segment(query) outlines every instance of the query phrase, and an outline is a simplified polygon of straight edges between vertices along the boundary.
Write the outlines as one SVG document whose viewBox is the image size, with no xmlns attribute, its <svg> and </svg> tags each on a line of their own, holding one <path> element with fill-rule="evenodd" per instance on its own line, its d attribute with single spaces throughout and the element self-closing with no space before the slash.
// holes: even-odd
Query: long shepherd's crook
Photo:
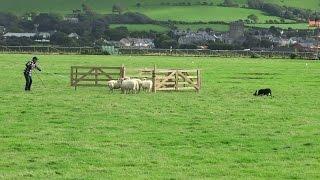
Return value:
<svg viewBox="0 0 320 180">
<path fill-rule="evenodd" d="M 37 73 L 35 71 L 34 75 L 35 73 L 37 77 L 41 82 L 45 89 L 46 87 L 43 81 Z"/>
</svg>

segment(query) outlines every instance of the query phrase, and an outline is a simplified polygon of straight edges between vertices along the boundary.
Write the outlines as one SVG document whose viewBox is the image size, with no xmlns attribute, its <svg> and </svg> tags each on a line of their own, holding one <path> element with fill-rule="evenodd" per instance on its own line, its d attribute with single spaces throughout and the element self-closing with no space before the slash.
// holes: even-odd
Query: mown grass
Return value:
<svg viewBox="0 0 320 180">
<path fill-rule="evenodd" d="M 43 72 L 36 74 L 45 82 L 45 88 L 34 73 L 34 88 L 29 94 L 23 91 L 24 80 L 22 73 L 25 61 L 32 56 L 28 55 L 1 54 L 0 59 L 0 103 L 0 179 L 18 179 L 30 177 L 39 179 L 52 178 L 92 179 L 118 178 L 179 179 L 200 178 L 253 179 L 262 178 L 319 179 L 320 138 L 319 83 L 320 65 L 318 61 L 253 59 L 237 58 L 136 57 L 122 56 L 86 56 L 44 55 L 39 56 Z M 71 65 L 110 66 L 122 65 L 126 65 L 129 72 L 133 73 L 135 68 L 150 67 L 156 64 L 160 68 L 202 68 L 203 87 L 199 94 L 192 92 L 160 92 L 156 94 L 141 93 L 134 95 L 123 95 L 118 92 L 110 93 L 104 88 L 80 88 L 76 91 L 69 86 L 69 73 Z M 268 87 L 273 90 L 273 97 L 252 97 L 254 89 Z"/>
<path fill-rule="evenodd" d="M 149 32 L 150 30 L 158 32 L 166 32 L 170 30 L 169 28 L 163 26 L 151 24 L 112 24 L 111 23 L 110 28 L 123 27 L 127 27 L 128 30 L 132 32 L 133 31 L 145 31 Z"/>
</svg>

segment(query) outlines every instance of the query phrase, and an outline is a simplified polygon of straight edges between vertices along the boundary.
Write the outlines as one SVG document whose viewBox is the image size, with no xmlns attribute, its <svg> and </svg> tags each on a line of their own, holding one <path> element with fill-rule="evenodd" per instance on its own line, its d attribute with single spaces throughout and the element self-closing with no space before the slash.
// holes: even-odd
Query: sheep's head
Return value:
<svg viewBox="0 0 320 180">
<path fill-rule="evenodd" d="M 258 91 L 257 89 L 253 95 L 257 96 L 258 95 Z"/>
</svg>

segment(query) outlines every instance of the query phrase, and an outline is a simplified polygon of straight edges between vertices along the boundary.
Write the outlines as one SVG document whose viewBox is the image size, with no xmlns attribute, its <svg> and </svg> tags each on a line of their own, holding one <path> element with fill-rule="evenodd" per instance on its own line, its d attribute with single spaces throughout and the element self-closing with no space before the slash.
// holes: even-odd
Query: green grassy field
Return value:
<svg viewBox="0 0 320 180">
<path fill-rule="evenodd" d="M 267 20 L 280 20 L 279 17 L 265 15 L 262 11 L 250 9 L 238 8 L 232 8 L 212 6 L 199 6 L 181 7 L 163 6 L 158 7 L 153 7 L 134 9 L 131 11 L 137 11 L 142 13 L 154 19 L 159 20 L 167 20 L 186 21 L 190 22 L 199 21 L 207 22 L 208 21 L 222 21 L 229 22 L 241 19 L 246 19 L 250 14 L 254 14 L 259 17 L 259 22 L 264 22 Z"/>
<path fill-rule="evenodd" d="M 110 28 L 123 27 L 127 27 L 129 31 L 147 31 L 147 32 L 151 30 L 153 31 L 162 32 L 166 32 L 170 30 L 169 28 L 163 26 L 151 24 L 112 24 L 111 23 Z"/>
<path fill-rule="evenodd" d="M 297 23 L 293 24 L 246 24 L 246 26 L 253 27 L 269 28 L 272 26 L 277 27 L 284 29 L 292 28 L 293 29 L 313 29 L 315 28 L 310 28 L 307 23 Z"/>
<path fill-rule="evenodd" d="M 240 8 L 232 8 L 213 6 L 163 6 L 157 5 L 159 6 L 147 6 L 139 8 L 132 6 L 127 8 L 128 11 L 137 12 L 142 13 L 156 20 L 167 20 L 186 21 L 190 22 L 199 21 L 205 21 L 203 22 L 212 21 L 222 21 L 229 22 L 234 21 L 240 19 L 247 19 L 247 15 L 253 14 L 257 15 L 259 19 L 259 22 L 263 23 L 267 20 L 280 20 L 280 17 L 270 16 L 267 15 L 261 11 L 257 10 Z M 54 5 L 52 6 L 48 6 L 42 3 L 45 6 L 41 7 L 37 7 L 30 8 L 36 11 L 45 12 L 55 12 L 64 14 L 71 13 L 73 9 L 79 8 L 81 5 L 76 5 L 71 8 L 66 4 L 64 8 L 59 7 L 57 10 Z M 111 13 L 111 6 L 107 4 L 101 3 L 97 7 L 93 6 L 93 9 L 99 12 L 104 14 Z M 26 8 L 20 8 L 15 10 L 10 7 L 0 7 L 0 11 L 10 11 L 18 13 L 25 13 L 22 9 Z M 34 4 L 36 6 L 38 5 L 35 2 Z M 59 5 L 64 3 L 58 3 Z M 17 6 L 11 6 L 15 8 Z"/>
<path fill-rule="evenodd" d="M 176 25 L 178 29 L 187 30 L 187 29 L 191 29 L 192 31 L 196 31 L 201 28 L 211 28 L 215 31 L 224 32 L 229 31 L 229 25 L 221 24 L 189 24 L 183 25 L 185 24 L 179 24 L 181 25 Z"/>
<path fill-rule="evenodd" d="M 69 13 L 72 9 L 79 8 L 83 0 L 21 0 L 1 0 L 0 11 L 8 11 L 20 13 L 27 11 L 49 12 Z M 135 7 L 137 2 L 139 2 L 145 7 L 152 6 L 156 6 L 161 7 L 160 3 L 173 3 L 186 2 L 185 0 L 175 0 L 177 1 L 169 0 L 164 0 L 160 2 L 156 0 L 142 0 L 138 1 L 126 0 L 86 0 L 85 2 L 91 6 L 96 10 L 100 12 L 105 12 L 109 11 L 114 3 L 120 3 L 129 8 Z M 320 9 L 320 4 L 319 0 L 280 0 L 282 1 L 276 0 L 266 0 L 266 2 L 269 2 L 282 5 L 290 6 L 294 7 L 307 8 L 314 10 Z M 234 0 L 241 5 L 246 4 L 247 0 Z M 224 0 L 211 1 L 216 5 L 220 4 Z M 198 0 L 190 0 L 187 2 L 193 3 L 198 3 Z"/>
<path fill-rule="evenodd" d="M 315 10 L 319 11 L 320 7 L 320 1 L 318 0 L 268 0 L 266 1 L 272 3 L 276 4 L 283 5 L 290 7 L 295 7 L 309 9 Z"/>
<path fill-rule="evenodd" d="M 0 109 L 0 179 L 45 178 L 60 179 L 103 179 L 107 178 L 120 179 L 134 178 L 149 179 L 202 179 L 206 178 L 233 179 L 319 179 L 320 157 L 320 114 L 319 107 L 320 103 L 319 84 L 320 65 L 318 61 L 253 59 L 237 58 L 199 58 L 104 56 L 91 56 L 43 55 L 39 56 L 43 72 L 34 75 L 34 88 L 29 94 L 23 91 L 24 79 L 22 73 L 25 62 L 31 55 L 12 55 L 0 54 L 0 100 L 1 104 Z M 117 66 L 124 63 L 131 74 L 135 68 L 150 67 L 156 64 L 160 68 L 202 68 L 203 87 L 199 94 L 192 92 L 160 92 L 156 94 L 145 93 L 124 95 L 119 92 L 111 93 L 104 88 L 95 88 L 81 87 L 76 91 L 69 86 L 70 65 Z M 273 97 L 254 97 L 252 94 L 255 89 L 269 87 L 273 90 Z M 37 76 L 41 77 L 45 84 L 44 88 Z"/>
</svg>

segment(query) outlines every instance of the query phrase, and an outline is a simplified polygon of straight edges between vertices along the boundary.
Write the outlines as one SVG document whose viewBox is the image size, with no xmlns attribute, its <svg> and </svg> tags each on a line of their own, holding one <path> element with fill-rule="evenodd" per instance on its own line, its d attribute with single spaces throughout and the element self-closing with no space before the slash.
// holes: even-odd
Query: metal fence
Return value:
<svg viewBox="0 0 320 180">
<path fill-rule="evenodd" d="M 314 52 L 303 52 L 281 51 L 257 51 L 235 50 L 208 50 L 186 49 L 140 49 L 124 48 L 120 48 L 116 51 L 121 55 L 130 55 L 165 56 L 189 56 L 194 57 L 198 56 L 209 57 L 253 57 L 276 58 L 287 58 L 308 59 L 319 59 L 319 55 Z M 102 47 L 69 47 L 47 46 L 0 46 L 0 53 L 22 53 L 45 54 L 106 54 Z"/>
</svg>

